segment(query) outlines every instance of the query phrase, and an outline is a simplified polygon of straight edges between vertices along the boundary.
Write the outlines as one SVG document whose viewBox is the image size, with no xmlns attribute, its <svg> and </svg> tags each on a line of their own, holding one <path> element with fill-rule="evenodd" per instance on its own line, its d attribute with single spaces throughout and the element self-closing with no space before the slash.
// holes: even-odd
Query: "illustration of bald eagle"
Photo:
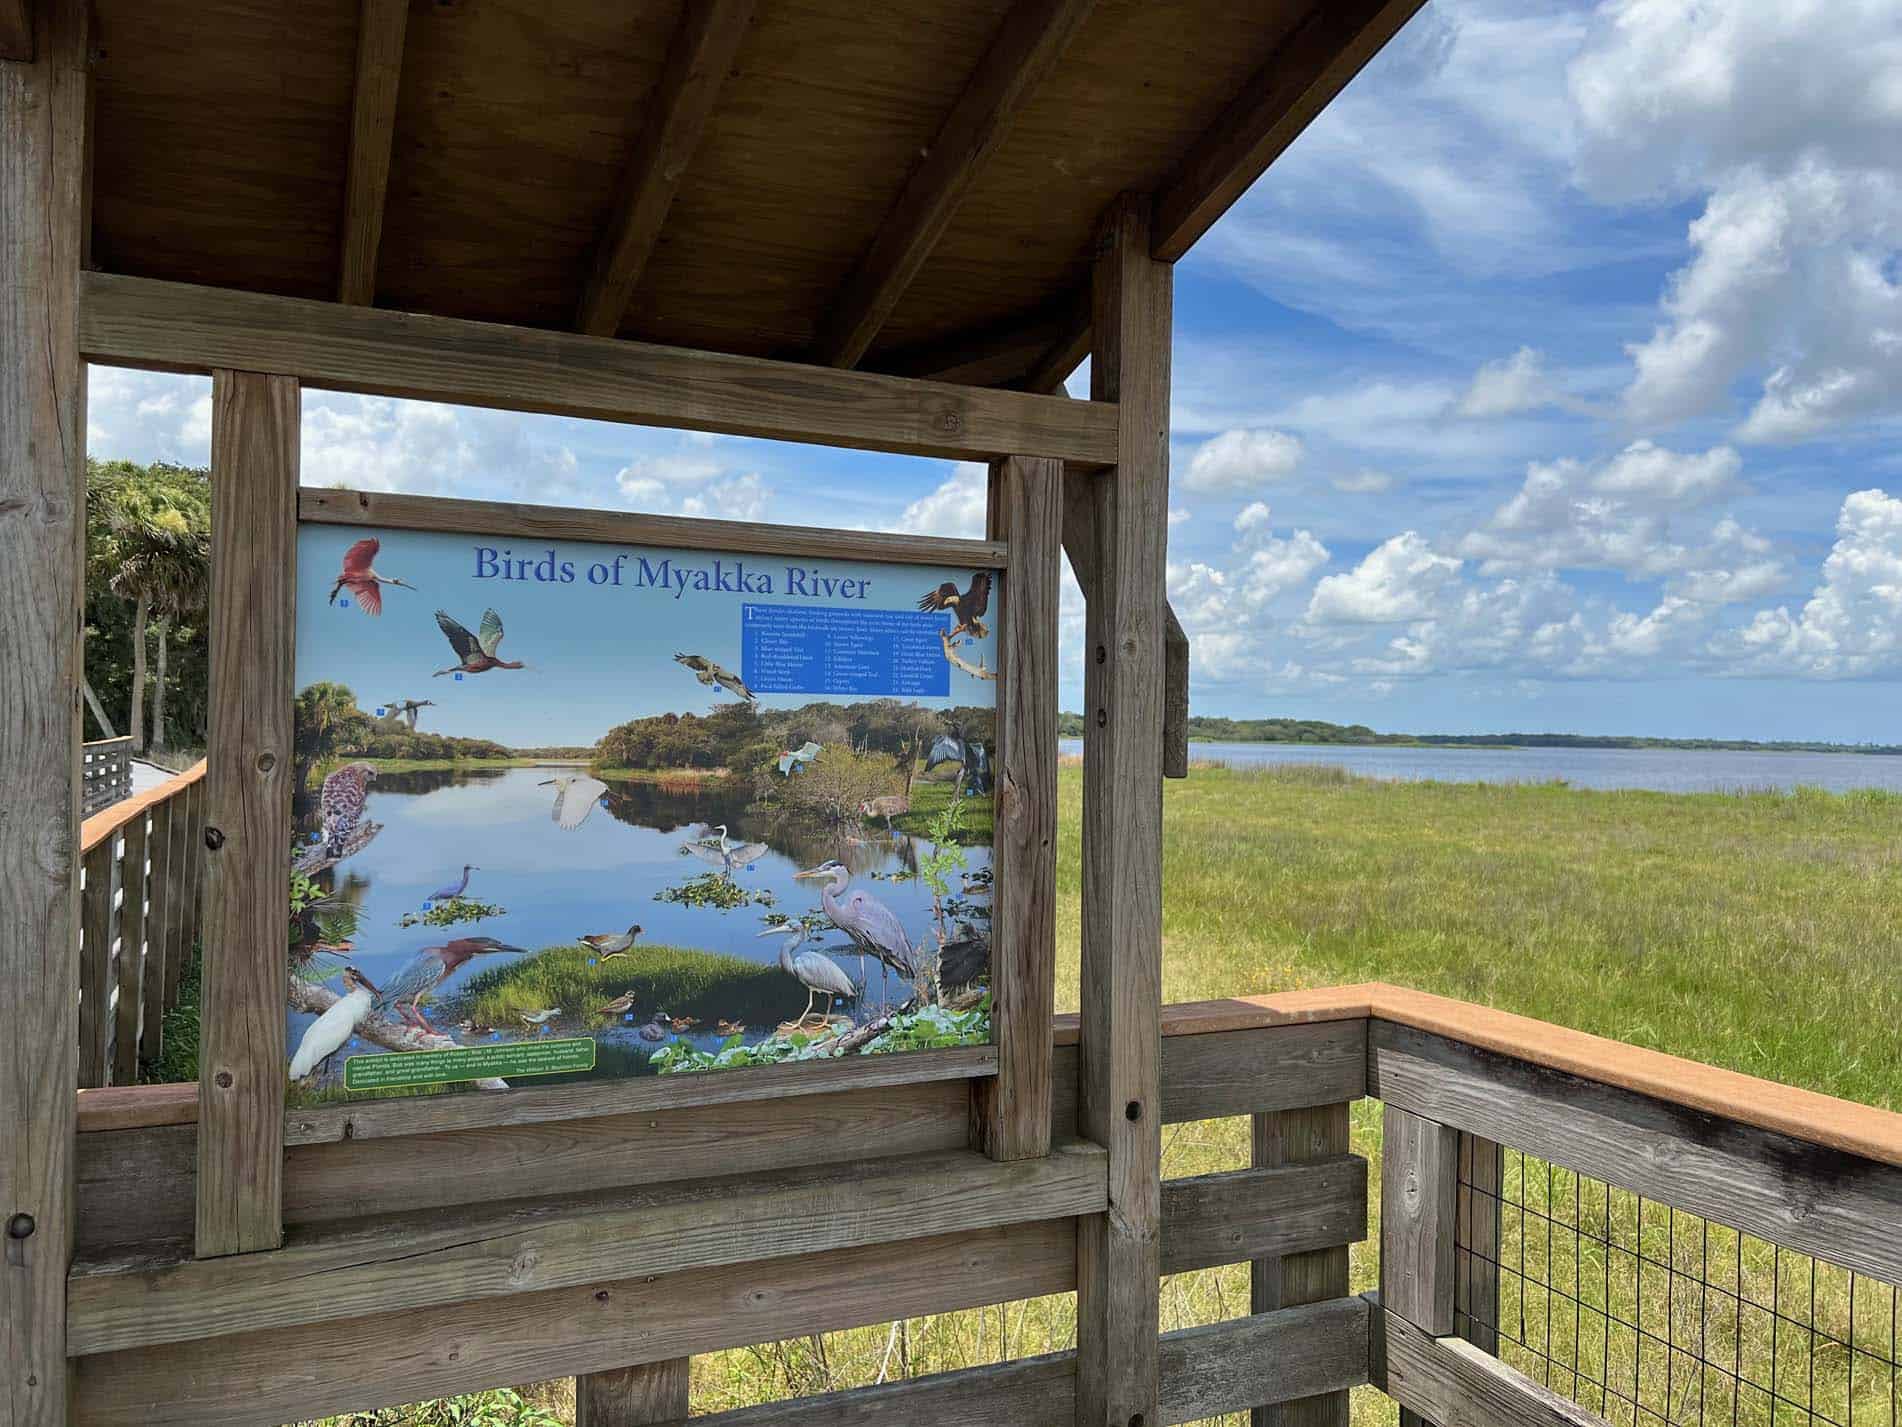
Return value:
<svg viewBox="0 0 1902 1427">
<path fill-rule="evenodd" d="M 973 573 L 969 587 L 961 592 L 953 582 L 946 581 L 920 598 L 917 608 L 923 611 L 948 610 L 954 614 L 956 622 L 950 632 L 951 639 L 969 630 L 977 638 L 985 638 L 989 631 L 980 621 L 987 609 L 993 578 L 987 570 Z"/>
</svg>

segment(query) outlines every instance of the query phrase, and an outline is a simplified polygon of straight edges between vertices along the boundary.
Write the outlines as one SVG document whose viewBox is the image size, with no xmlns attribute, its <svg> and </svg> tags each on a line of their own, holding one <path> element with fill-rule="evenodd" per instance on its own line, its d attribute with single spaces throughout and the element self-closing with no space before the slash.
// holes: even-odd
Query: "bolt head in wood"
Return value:
<svg viewBox="0 0 1902 1427">
<path fill-rule="evenodd" d="M 214 826 L 206 826 L 204 833 L 204 840 L 206 848 L 213 851 L 221 849 L 225 842 L 225 834 L 218 828 Z"/>
<path fill-rule="evenodd" d="M 23 1212 L 12 1215 L 7 1222 L 7 1235 L 9 1239 L 22 1240 L 30 1237 L 36 1230 L 36 1221 L 32 1215 Z"/>
</svg>

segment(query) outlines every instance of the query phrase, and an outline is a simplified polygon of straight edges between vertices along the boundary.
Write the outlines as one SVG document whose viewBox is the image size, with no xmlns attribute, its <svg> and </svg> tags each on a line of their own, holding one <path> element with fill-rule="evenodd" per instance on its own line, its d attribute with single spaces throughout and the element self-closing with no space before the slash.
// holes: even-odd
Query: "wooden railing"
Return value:
<svg viewBox="0 0 1902 1427">
<path fill-rule="evenodd" d="M 160 1055 L 164 1013 L 176 1004 L 180 976 L 198 941 L 204 762 L 156 787 L 89 816 L 82 825 L 79 1078 L 81 1087 L 134 1084 L 141 1064 Z"/>
<path fill-rule="evenodd" d="M 130 765 L 133 739 L 123 736 L 82 744 L 82 795 L 81 816 L 87 818 L 130 796 L 132 789 Z"/>
</svg>

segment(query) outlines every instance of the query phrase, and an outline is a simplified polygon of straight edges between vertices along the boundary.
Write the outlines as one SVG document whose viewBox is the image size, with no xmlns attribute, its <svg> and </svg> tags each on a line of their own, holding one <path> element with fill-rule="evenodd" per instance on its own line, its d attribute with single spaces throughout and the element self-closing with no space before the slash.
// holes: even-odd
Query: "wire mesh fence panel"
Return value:
<svg viewBox="0 0 1902 1427">
<path fill-rule="evenodd" d="M 1898 1288 L 1506 1148 L 1494 1170 L 1483 1155 L 1461 1153 L 1456 1255 L 1456 1329 L 1461 1335 L 1490 1348 L 1506 1363 L 1621 1427 L 1730 1424 L 1734 1427 L 1899 1427 L 1902 1386 L 1898 1372 Z"/>
</svg>

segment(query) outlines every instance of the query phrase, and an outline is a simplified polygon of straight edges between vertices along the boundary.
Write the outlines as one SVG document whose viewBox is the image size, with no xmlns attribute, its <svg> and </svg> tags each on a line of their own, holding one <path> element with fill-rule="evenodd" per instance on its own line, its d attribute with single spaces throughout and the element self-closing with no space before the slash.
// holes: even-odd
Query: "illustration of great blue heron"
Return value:
<svg viewBox="0 0 1902 1427">
<path fill-rule="evenodd" d="M 949 726 L 949 731 L 941 734 L 934 740 L 925 762 L 925 771 L 929 772 L 941 765 L 954 763 L 960 766 L 960 784 L 982 794 L 991 791 L 991 765 L 989 753 L 985 745 L 968 737 L 962 724 L 952 721 Z"/>
<path fill-rule="evenodd" d="M 306 1030 L 290 1063 L 289 1075 L 292 1080 L 301 1080 L 327 1066 L 331 1058 L 351 1037 L 373 1008 L 378 991 L 365 975 L 354 966 L 345 966 L 341 974 L 347 991 L 317 1018 Z"/>
<path fill-rule="evenodd" d="M 953 582 L 945 581 L 919 599 L 917 608 L 923 611 L 949 610 L 956 617 L 948 637 L 953 638 L 967 630 L 980 639 L 988 636 L 988 630 L 981 622 L 981 616 L 987 611 L 992 582 L 989 572 L 979 571 L 974 573 L 967 589 L 961 592 Z"/>
<path fill-rule="evenodd" d="M 586 774 L 562 773 L 540 782 L 538 786 L 555 786 L 558 790 L 549 815 L 562 830 L 573 830 L 582 825 L 609 790 L 607 783 Z"/>
<path fill-rule="evenodd" d="M 814 741 L 808 740 L 799 749 L 782 752 L 777 762 L 777 770 L 784 777 L 801 770 L 822 752 L 822 746 Z"/>
<path fill-rule="evenodd" d="M 463 864 L 460 879 L 431 893 L 427 900 L 434 902 L 444 902 L 460 898 L 467 889 L 470 871 L 480 869 L 471 864 Z"/>
<path fill-rule="evenodd" d="M 822 1018 L 829 1020 L 832 1004 L 836 998 L 851 998 L 860 995 L 860 989 L 837 963 L 817 950 L 800 950 L 813 931 L 804 921 L 794 921 L 768 927 L 756 934 L 761 937 L 777 935 L 790 939 L 781 944 L 778 961 L 781 970 L 801 983 L 809 992 L 808 1002 L 796 1024 L 803 1026 L 812 1015 L 814 1001 L 819 994 L 826 994 L 827 1002 Z"/>
<path fill-rule="evenodd" d="M 736 870 L 755 862 L 769 850 L 767 844 L 760 842 L 736 844 L 730 842 L 727 825 L 721 824 L 711 830 L 719 836 L 717 842 L 710 839 L 693 841 L 683 844 L 685 850 L 716 866 L 728 877 Z"/>
<path fill-rule="evenodd" d="M 437 610 L 435 616 L 439 627 L 458 656 L 458 663 L 434 672 L 435 677 L 458 672 L 475 674 L 494 669 L 522 669 L 527 666 L 523 662 L 502 660 L 495 654 L 504 636 L 503 624 L 496 611 L 492 608 L 484 610 L 478 634 L 473 634 L 445 611 Z"/>
<path fill-rule="evenodd" d="M 644 929 L 638 924 L 632 924 L 621 934 L 589 934 L 576 937 L 577 941 L 596 953 L 596 961 L 603 962 L 626 955 Z"/>
<path fill-rule="evenodd" d="M 821 903 L 830 920 L 860 948 L 906 977 L 917 975 L 916 954 L 900 920 L 888 907 L 860 889 L 847 892 L 852 873 L 844 864 L 834 859 L 795 874 L 799 880 L 823 880 Z"/>
<path fill-rule="evenodd" d="M 417 728 L 419 710 L 424 707 L 435 707 L 433 700 L 403 700 L 389 700 L 386 705 L 393 717 L 403 718 L 412 732 Z"/>
<path fill-rule="evenodd" d="M 489 935 L 455 939 L 442 945 L 425 948 L 409 961 L 393 979 L 387 981 L 375 1004 L 378 1010 L 394 1009 L 404 1022 L 425 1031 L 435 1031 L 421 1012 L 421 1003 L 445 980 L 475 955 L 525 952 L 524 948 L 503 943 Z"/>
<path fill-rule="evenodd" d="M 676 662 L 693 671 L 701 684 L 710 687 L 717 685 L 750 703 L 755 702 L 757 698 L 742 679 L 717 663 L 698 654 L 676 652 L 673 657 Z"/>
<path fill-rule="evenodd" d="M 344 555 L 341 570 L 330 593 L 329 602 L 334 604 L 342 590 L 349 589 L 366 616 L 379 616 L 382 608 L 381 585 L 391 585 L 415 590 L 414 586 L 396 578 L 382 576 L 373 569 L 373 562 L 380 549 L 380 540 L 367 537 L 352 544 Z"/>
</svg>

